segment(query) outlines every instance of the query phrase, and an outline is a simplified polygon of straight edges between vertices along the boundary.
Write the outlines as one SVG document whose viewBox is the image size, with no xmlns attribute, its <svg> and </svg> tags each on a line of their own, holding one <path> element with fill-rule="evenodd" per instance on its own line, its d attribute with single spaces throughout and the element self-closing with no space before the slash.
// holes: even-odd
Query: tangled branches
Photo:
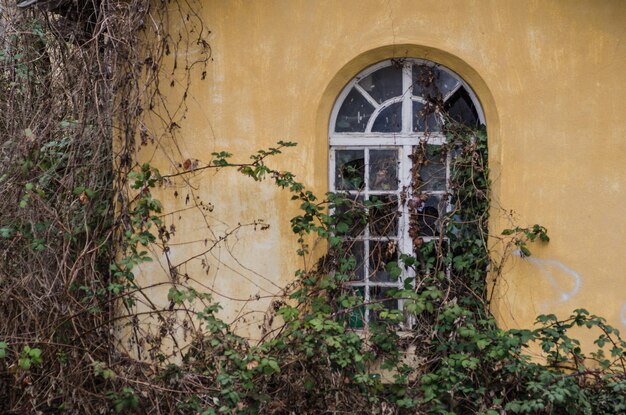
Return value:
<svg viewBox="0 0 626 415">
<path fill-rule="evenodd" d="M 112 402 L 132 407 L 134 403 L 122 372 L 116 382 L 96 367 L 115 367 L 125 362 L 112 346 L 116 299 L 111 290 L 110 264 L 114 262 L 120 231 L 129 226 L 123 213 L 130 209 L 125 184 L 127 173 L 132 169 L 137 137 L 143 140 L 150 134 L 142 123 L 143 114 L 158 105 L 160 64 L 169 47 L 180 41 L 167 36 L 167 2 L 91 0 L 79 2 L 63 1 L 20 2 L 21 9 L 16 8 L 15 2 L 2 1 L 0 23 L 0 224 L 0 345 L 10 364 L 0 363 L 0 413 L 38 413 L 64 410 L 74 414 L 107 412 Z M 140 382 L 143 365 L 136 364 L 128 369 L 128 377 Z M 193 13 L 180 7 L 171 13 Z M 207 48 L 202 58 L 205 63 L 210 52 Z M 115 209 L 121 213 L 121 219 L 114 219 Z M 172 123 L 173 119 L 162 119 L 162 123 Z"/>
</svg>

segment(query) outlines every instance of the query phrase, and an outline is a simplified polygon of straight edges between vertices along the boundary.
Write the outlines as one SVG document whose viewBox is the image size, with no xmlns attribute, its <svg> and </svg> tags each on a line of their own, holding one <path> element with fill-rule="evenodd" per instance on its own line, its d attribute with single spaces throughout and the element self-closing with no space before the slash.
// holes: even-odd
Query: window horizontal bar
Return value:
<svg viewBox="0 0 626 415">
<path fill-rule="evenodd" d="M 446 141 L 446 137 L 440 134 L 422 135 L 404 135 L 400 134 L 383 136 L 378 134 L 361 134 L 355 135 L 344 134 L 340 135 L 332 135 L 329 139 L 330 146 L 346 146 L 364 148 L 371 148 L 377 146 L 390 146 L 417 145 L 424 141 L 429 144 L 438 145 L 443 145 Z"/>
</svg>

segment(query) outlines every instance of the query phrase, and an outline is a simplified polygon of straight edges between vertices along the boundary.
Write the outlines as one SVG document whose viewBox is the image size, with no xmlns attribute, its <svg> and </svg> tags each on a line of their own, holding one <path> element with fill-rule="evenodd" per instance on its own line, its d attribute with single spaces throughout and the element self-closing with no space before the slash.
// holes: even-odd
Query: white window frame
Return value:
<svg viewBox="0 0 626 415">
<path fill-rule="evenodd" d="M 413 255 L 413 242 L 409 235 L 409 225 L 410 215 L 407 198 L 401 205 L 402 193 L 412 195 L 411 182 L 411 173 L 412 163 L 408 156 L 412 154 L 413 147 L 425 142 L 429 145 L 442 145 L 446 143 L 445 133 L 437 132 L 413 132 L 413 101 L 426 103 L 425 98 L 413 96 L 412 66 L 417 65 L 427 65 L 445 72 L 459 83 L 443 97 L 444 103 L 461 88 L 465 88 L 476 110 L 480 123 L 485 124 L 484 114 L 480 103 L 472 89 L 458 74 L 443 66 L 430 61 L 410 58 L 399 60 L 386 60 L 371 66 L 362 71 L 347 84 L 337 98 L 331 113 L 328 136 L 329 144 L 329 191 L 342 193 L 346 190 L 337 190 L 335 180 L 336 165 L 335 154 L 336 150 L 363 150 L 365 159 L 364 180 L 364 190 L 359 192 L 366 200 L 371 195 L 381 194 L 388 195 L 392 194 L 398 197 L 400 214 L 397 237 L 371 237 L 367 226 L 363 236 L 352 239 L 364 242 L 363 281 L 349 282 L 349 286 L 364 287 L 365 304 L 370 303 L 370 287 L 380 287 L 403 288 L 405 278 L 415 277 L 412 270 L 404 271 L 397 282 L 369 282 L 369 240 L 397 240 L 398 253 Z M 397 149 L 399 158 L 398 175 L 398 187 L 396 191 L 374 191 L 369 189 L 369 149 L 379 150 L 384 149 Z M 340 109 L 345 99 L 354 88 L 375 108 L 369 119 L 364 132 L 334 132 Z M 378 103 L 358 82 L 372 73 L 391 65 L 402 65 L 402 94 Z M 402 102 L 402 126 L 400 132 L 371 132 L 372 128 L 378 115 L 385 109 L 396 102 Z M 430 191 L 428 195 L 443 196 L 451 194 L 447 185 L 445 191 Z M 446 164 L 446 183 L 450 180 L 450 156 L 449 154 Z M 365 307 L 364 328 L 368 326 L 370 320 L 369 309 Z M 421 236 L 425 243 L 439 238 L 441 236 Z M 403 311 L 403 300 L 398 300 L 398 310 Z M 445 210 L 450 211 L 449 203 Z"/>
</svg>

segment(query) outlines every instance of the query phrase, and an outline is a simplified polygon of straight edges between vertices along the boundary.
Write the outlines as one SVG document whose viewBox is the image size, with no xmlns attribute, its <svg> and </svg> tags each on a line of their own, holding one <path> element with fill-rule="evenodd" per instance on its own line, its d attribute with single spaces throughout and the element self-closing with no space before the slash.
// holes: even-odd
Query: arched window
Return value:
<svg viewBox="0 0 626 415">
<path fill-rule="evenodd" d="M 338 97 L 331 116 L 329 132 L 329 174 L 330 192 L 346 194 L 355 207 L 368 210 L 368 223 L 349 230 L 345 239 L 346 247 L 357 260 L 353 281 L 348 283 L 364 297 L 366 303 L 382 301 L 386 308 L 403 310 L 402 300 L 390 299 L 386 292 L 391 288 L 402 287 L 408 275 L 403 275 L 397 280 L 390 278 L 386 264 L 396 261 L 401 254 L 414 255 L 418 245 L 443 236 L 443 225 L 439 220 L 449 208 L 448 203 L 450 190 L 448 184 L 450 153 L 442 158 L 436 148 L 447 141 L 442 127 L 452 120 L 474 126 L 485 123 L 478 100 L 469 86 L 454 72 L 433 62 L 416 59 L 390 59 L 367 68 L 350 81 Z M 367 310 L 351 324 L 359 328 L 376 317 L 375 313 Z"/>
</svg>

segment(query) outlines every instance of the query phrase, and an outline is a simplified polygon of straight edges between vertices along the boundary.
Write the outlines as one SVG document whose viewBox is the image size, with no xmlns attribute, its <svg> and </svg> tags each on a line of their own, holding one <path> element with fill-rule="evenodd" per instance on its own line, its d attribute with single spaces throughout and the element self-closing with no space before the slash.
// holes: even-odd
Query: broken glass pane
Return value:
<svg viewBox="0 0 626 415">
<path fill-rule="evenodd" d="M 436 107 L 432 104 L 427 105 L 413 100 L 413 132 L 423 132 L 427 131 L 432 132 L 436 132 L 441 130 L 441 122 L 439 114 L 436 111 Z"/>
<path fill-rule="evenodd" d="M 401 132 L 402 128 L 402 102 L 391 104 L 391 105 L 383 110 L 378 116 L 374 122 L 372 129 L 372 132 Z"/>
<path fill-rule="evenodd" d="M 424 164 L 420 167 L 420 190 L 429 191 L 445 191 L 447 187 L 446 168 L 446 155 L 441 153 L 441 146 L 427 145 Z"/>
<path fill-rule="evenodd" d="M 417 225 L 419 228 L 419 235 L 424 236 L 438 236 L 442 230 L 443 221 L 441 220 L 445 215 L 447 204 L 446 198 L 442 195 L 432 195 L 427 195 L 427 200 L 421 200 L 416 209 L 417 211 Z"/>
<path fill-rule="evenodd" d="M 397 241 L 393 240 L 387 241 L 369 241 L 369 280 L 373 282 L 386 282 L 395 281 L 386 269 L 388 263 L 393 262 L 397 262 L 398 258 L 398 250 Z"/>
<path fill-rule="evenodd" d="M 338 190 L 354 190 L 361 189 L 364 185 L 364 169 L 365 167 L 364 150 L 337 150 L 335 153 L 336 162 L 335 173 L 335 188 Z"/>
<path fill-rule="evenodd" d="M 444 109 L 447 115 L 456 121 L 472 127 L 478 126 L 480 123 L 477 111 L 468 93 L 464 88 L 460 88 L 445 102 Z"/>
<path fill-rule="evenodd" d="M 392 98 L 402 95 L 402 67 L 393 65 L 377 70 L 360 81 L 359 85 L 365 89 L 372 97 L 376 102 L 381 103 L 391 98 Z"/>
<path fill-rule="evenodd" d="M 399 216 L 397 196 L 391 195 L 380 195 L 376 196 L 371 196 L 370 200 L 372 204 L 369 210 L 369 214 L 370 234 L 373 236 L 397 236 L 398 228 L 398 222 Z"/>
<path fill-rule="evenodd" d="M 370 117 L 374 110 L 374 107 L 364 98 L 362 94 L 355 89 L 352 89 L 343 102 L 338 114 L 335 129 L 336 132 L 364 132 Z"/>
<path fill-rule="evenodd" d="M 397 150 L 370 150 L 369 186 L 370 190 L 396 190 L 398 186 L 398 155 Z"/>
</svg>

